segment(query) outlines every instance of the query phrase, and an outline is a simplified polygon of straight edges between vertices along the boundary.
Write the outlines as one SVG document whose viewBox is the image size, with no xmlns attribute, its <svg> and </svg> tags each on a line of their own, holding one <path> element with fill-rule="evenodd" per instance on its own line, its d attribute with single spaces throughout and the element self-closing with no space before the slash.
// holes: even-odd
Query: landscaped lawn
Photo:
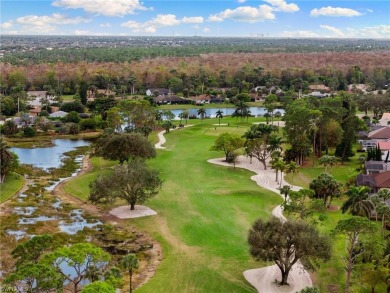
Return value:
<svg viewBox="0 0 390 293">
<path fill-rule="evenodd" d="M 259 217 L 268 218 L 273 208 L 282 201 L 280 196 L 257 186 L 250 178 L 253 173 L 245 170 L 208 164 L 207 159 L 224 156 L 221 152 L 214 152 L 209 149 L 218 135 L 226 131 L 242 134 L 251 123 L 242 122 L 238 125 L 219 127 L 212 125 L 216 120 L 207 120 L 207 122 L 183 129 L 173 131 L 166 135 L 168 150 L 160 150 L 156 159 L 150 160 L 150 165 L 159 170 L 164 181 L 163 187 L 159 195 L 147 203 L 159 215 L 140 219 L 128 220 L 129 225 L 134 225 L 140 229 L 149 233 L 162 244 L 164 259 L 158 268 L 157 273 L 151 280 L 137 291 L 142 292 L 255 292 L 255 289 L 246 282 L 242 274 L 244 270 L 265 265 L 253 261 L 248 253 L 247 234 L 252 223 Z M 93 176 L 83 175 L 68 182 L 65 190 L 85 199 L 88 182 L 98 175 L 95 171 Z"/>
<path fill-rule="evenodd" d="M 5 201 L 17 193 L 22 187 L 25 181 L 23 177 L 18 174 L 14 173 L 13 173 L 6 176 L 4 181 L 0 186 L 0 203 L 1 203 Z"/>
</svg>

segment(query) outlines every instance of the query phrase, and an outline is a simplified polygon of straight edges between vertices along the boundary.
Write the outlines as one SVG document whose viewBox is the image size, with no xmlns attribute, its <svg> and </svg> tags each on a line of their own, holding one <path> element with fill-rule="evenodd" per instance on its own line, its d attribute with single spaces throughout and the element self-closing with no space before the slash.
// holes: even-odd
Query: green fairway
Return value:
<svg viewBox="0 0 390 293">
<path fill-rule="evenodd" d="M 1 203 L 12 197 L 14 195 L 21 189 L 25 181 L 23 177 L 18 174 L 14 173 L 7 175 L 2 185 L 1 183 L 0 186 L 0 203 Z"/>
<path fill-rule="evenodd" d="M 245 170 L 208 164 L 207 159 L 224 156 L 219 152 L 208 151 L 218 134 L 228 131 L 242 135 L 250 123 L 241 122 L 247 126 L 239 127 L 215 127 L 211 124 L 201 123 L 191 127 L 173 131 L 166 135 L 167 142 L 165 145 L 168 150 L 160 150 L 156 159 L 150 160 L 150 165 L 159 170 L 164 181 L 163 188 L 156 198 L 146 204 L 157 212 L 157 216 L 128 220 L 129 225 L 134 225 L 150 234 L 162 244 L 164 258 L 157 270 L 156 275 L 146 284 L 136 291 L 141 292 L 255 292 L 255 289 L 246 282 L 242 274 L 244 270 L 264 266 L 252 260 L 248 252 L 247 233 L 252 223 L 259 217 L 268 218 L 273 208 L 282 201 L 280 196 L 259 187 L 250 178 L 253 173 Z M 97 171 L 77 177 L 66 184 L 65 190 L 84 199 L 89 190 L 87 186 L 98 175 Z"/>
</svg>

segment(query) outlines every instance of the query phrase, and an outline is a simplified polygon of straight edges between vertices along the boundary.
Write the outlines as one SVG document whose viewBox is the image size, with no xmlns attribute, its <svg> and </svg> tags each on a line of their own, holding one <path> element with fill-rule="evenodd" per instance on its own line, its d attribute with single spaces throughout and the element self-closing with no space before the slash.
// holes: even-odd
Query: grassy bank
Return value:
<svg viewBox="0 0 390 293">
<path fill-rule="evenodd" d="M 14 195 L 22 188 L 25 181 L 23 177 L 18 174 L 14 173 L 7 175 L 2 185 L 1 183 L 0 186 L 0 203 L 2 203 L 10 198 Z"/>
</svg>

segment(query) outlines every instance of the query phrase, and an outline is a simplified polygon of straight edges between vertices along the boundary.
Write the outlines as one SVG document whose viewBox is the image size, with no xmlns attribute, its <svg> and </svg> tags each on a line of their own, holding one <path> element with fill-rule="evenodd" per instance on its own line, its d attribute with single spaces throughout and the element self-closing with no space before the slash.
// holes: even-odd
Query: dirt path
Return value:
<svg viewBox="0 0 390 293">
<path fill-rule="evenodd" d="M 248 270 L 243 273 L 246 280 L 256 288 L 259 293 L 290 293 L 297 292 L 306 287 L 312 286 L 312 281 L 308 272 L 304 268 L 299 262 L 294 265 L 289 275 L 288 282 L 291 286 L 278 286 L 275 280 L 281 280 L 281 276 L 280 269 L 275 265 L 265 267 L 257 269 Z M 276 182 L 276 176 L 274 171 L 270 169 L 264 170 L 264 166 L 254 159 L 251 165 L 249 158 L 240 155 L 236 167 L 246 169 L 256 173 L 257 174 L 250 178 L 259 185 L 280 195 L 279 189 L 279 183 Z M 279 205 L 273 209 L 272 214 L 284 223 L 287 219 L 283 215 L 283 208 Z M 222 158 L 208 160 L 208 162 L 224 166 L 231 166 L 231 164 L 226 163 L 223 158 Z M 302 187 L 296 186 L 292 186 L 292 190 L 298 190 Z M 290 185 L 282 179 L 282 185 Z"/>
</svg>

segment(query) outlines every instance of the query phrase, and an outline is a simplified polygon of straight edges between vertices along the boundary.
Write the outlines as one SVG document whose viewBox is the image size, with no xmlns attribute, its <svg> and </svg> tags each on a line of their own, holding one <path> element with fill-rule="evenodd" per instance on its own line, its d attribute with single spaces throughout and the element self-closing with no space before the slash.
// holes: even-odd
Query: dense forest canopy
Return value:
<svg viewBox="0 0 390 293">
<path fill-rule="evenodd" d="M 304 39 L 293 39 L 285 38 L 280 39 L 263 37 L 253 38 L 216 38 L 194 37 L 130 37 L 78 36 L 2 36 L 0 49 L 3 54 L 2 63 L 22 64 L 62 62 L 66 63 L 79 62 L 129 62 L 146 58 L 198 56 L 202 54 L 219 53 L 267 53 L 282 52 L 289 53 L 330 52 L 356 52 L 386 50 L 390 50 L 390 40 L 382 39 Z"/>
</svg>

